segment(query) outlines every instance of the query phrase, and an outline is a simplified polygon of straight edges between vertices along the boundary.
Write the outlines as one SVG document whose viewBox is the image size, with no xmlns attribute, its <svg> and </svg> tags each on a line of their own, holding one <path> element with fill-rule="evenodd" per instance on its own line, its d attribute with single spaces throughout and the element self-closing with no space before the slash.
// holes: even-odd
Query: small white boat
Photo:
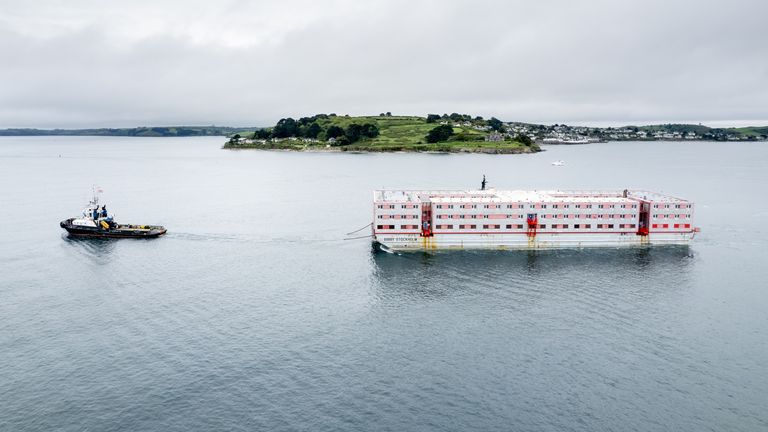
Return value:
<svg viewBox="0 0 768 432">
<path fill-rule="evenodd" d="M 559 160 L 551 163 L 554 166 L 565 166 L 565 162 L 563 160 Z"/>
</svg>

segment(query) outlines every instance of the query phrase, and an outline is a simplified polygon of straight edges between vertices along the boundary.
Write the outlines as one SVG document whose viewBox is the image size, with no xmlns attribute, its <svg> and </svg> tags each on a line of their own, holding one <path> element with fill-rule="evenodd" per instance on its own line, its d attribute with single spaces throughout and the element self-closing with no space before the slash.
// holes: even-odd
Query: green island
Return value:
<svg viewBox="0 0 768 432">
<path fill-rule="evenodd" d="M 305 151 L 402 152 L 464 152 L 506 154 L 531 153 L 541 151 L 540 147 L 525 134 L 515 134 L 502 122 L 496 118 L 486 119 L 458 113 L 438 115 L 433 113 L 426 117 L 412 116 L 394 116 L 389 113 L 383 113 L 377 116 L 342 116 L 334 114 L 321 114 L 297 119 L 283 118 L 273 127 L 238 132 L 232 135 L 224 145 L 225 149 L 271 149 Z"/>
</svg>

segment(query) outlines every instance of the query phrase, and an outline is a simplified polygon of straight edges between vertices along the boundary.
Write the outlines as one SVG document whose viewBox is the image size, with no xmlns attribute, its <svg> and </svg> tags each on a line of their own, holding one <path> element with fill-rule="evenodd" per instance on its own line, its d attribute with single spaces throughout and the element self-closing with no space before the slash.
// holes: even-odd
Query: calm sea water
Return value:
<svg viewBox="0 0 768 432">
<path fill-rule="evenodd" d="M 537 155 L 317 154 L 220 150 L 221 138 L 0 138 L 0 431 L 379 430 L 768 431 L 768 227 L 768 169 L 768 146 L 764 143 L 616 143 L 549 148 Z M 484 173 L 496 188 L 646 188 L 675 194 L 697 202 L 695 222 L 703 231 L 688 248 L 415 254 L 397 255 L 374 253 L 367 239 L 344 241 L 345 234 L 370 223 L 372 188 L 477 188 Z M 164 224 L 170 234 L 157 240 L 75 240 L 64 235 L 57 222 L 80 213 L 93 183 L 104 188 L 103 199 L 121 222 Z M 568 165 L 554 168 L 549 162 L 560 159 Z"/>
</svg>

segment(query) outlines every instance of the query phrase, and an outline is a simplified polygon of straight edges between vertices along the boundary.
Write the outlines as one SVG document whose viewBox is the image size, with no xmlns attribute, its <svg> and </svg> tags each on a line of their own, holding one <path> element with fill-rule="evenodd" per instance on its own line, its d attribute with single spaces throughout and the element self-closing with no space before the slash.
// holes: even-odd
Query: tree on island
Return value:
<svg viewBox="0 0 768 432">
<path fill-rule="evenodd" d="M 489 126 L 494 130 L 498 132 L 503 132 L 504 128 L 503 122 L 502 122 L 498 119 L 494 117 L 493 117 L 487 121 Z"/>
<path fill-rule="evenodd" d="M 313 122 L 308 126 L 303 134 L 306 138 L 316 139 L 322 131 L 322 129 L 320 125 L 315 122 Z"/>
<path fill-rule="evenodd" d="M 455 112 L 451 114 L 447 117 L 452 121 L 458 122 L 465 121 L 471 121 L 472 119 L 471 115 L 466 114 L 462 114 L 456 113 Z"/>
<path fill-rule="evenodd" d="M 425 138 L 428 143 L 435 143 L 443 141 L 447 141 L 453 134 L 453 130 L 452 126 L 448 125 L 440 125 L 430 130 L 428 134 Z"/>
<path fill-rule="evenodd" d="M 515 139 L 517 141 L 525 145 L 530 147 L 533 143 L 533 142 L 530 137 L 524 134 L 518 134 Z"/>
<path fill-rule="evenodd" d="M 364 123 L 361 127 L 361 135 L 364 137 L 370 138 L 374 138 L 378 136 L 380 132 L 378 128 L 375 124 L 369 123 Z"/>
<path fill-rule="evenodd" d="M 350 140 L 348 139 L 346 135 L 342 135 L 337 138 L 334 139 L 333 145 L 336 146 L 345 146 L 351 144 Z"/>
<path fill-rule="evenodd" d="M 345 135 L 349 143 L 357 142 L 361 136 L 361 125 L 353 123 L 349 125 L 345 131 Z"/>
<path fill-rule="evenodd" d="M 337 138 L 344 135 L 344 131 L 345 130 L 340 127 L 335 125 L 330 125 L 326 131 L 326 139 Z"/>
<path fill-rule="evenodd" d="M 230 144 L 235 144 L 235 145 L 239 144 L 239 142 L 241 138 L 240 134 L 236 134 L 230 138 L 229 143 Z"/>
<path fill-rule="evenodd" d="M 254 132 L 253 139 L 269 139 L 271 135 L 271 131 L 265 128 L 264 128 L 257 130 Z"/>
<path fill-rule="evenodd" d="M 292 118 L 285 118 L 280 120 L 272 130 L 272 137 L 277 138 L 284 138 L 297 136 L 299 132 L 299 126 L 297 122 Z"/>
<path fill-rule="evenodd" d="M 344 132 L 344 136 L 347 144 L 351 144 L 356 142 L 364 138 L 374 138 L 379 135 L 379 129 L 375 124 L 369 123 L 360 124 L 352 123 L 347 128 Z M 338 145 L 344 145 L 343 143 Z"/>
</svg>

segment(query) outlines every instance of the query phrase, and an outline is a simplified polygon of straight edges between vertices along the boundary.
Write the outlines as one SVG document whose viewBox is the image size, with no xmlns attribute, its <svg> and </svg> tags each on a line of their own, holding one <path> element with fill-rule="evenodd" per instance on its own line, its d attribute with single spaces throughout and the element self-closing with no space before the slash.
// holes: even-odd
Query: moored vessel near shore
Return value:
<svg viewBox="0 0 768 432">
<path fill-rule="evenodd" d="M 551 248 L 614 247 L 650 245 L 687 245 L 699 230 L 693 226 L 693 202 L 654 192 L 634 190 L 612 191 L 505 191 L 491 190 L 463 190 L 428 191 L 408 190 L 376 190 L 373 197 L 374 217 L 372 226 L 374 241 L 388 249 L 398 251 L 452 249 L 528 249 Z"/>
<path fill-rule="evenodd" d="M 70 218 L 60 222 L 60 227 L 66 230 L 70 236 L 109 238 L 152 238 L 160 236 L 168 232 L 163 226 L 147 225 L 119 224 L 113 220 L 113 216 L 108 213 L 105 205 L 99 206 L 99 200 L 95 190 L 93 197 L 87 206 L 83 209 L 81 217 L 75 218 Z"/>
</svg>

